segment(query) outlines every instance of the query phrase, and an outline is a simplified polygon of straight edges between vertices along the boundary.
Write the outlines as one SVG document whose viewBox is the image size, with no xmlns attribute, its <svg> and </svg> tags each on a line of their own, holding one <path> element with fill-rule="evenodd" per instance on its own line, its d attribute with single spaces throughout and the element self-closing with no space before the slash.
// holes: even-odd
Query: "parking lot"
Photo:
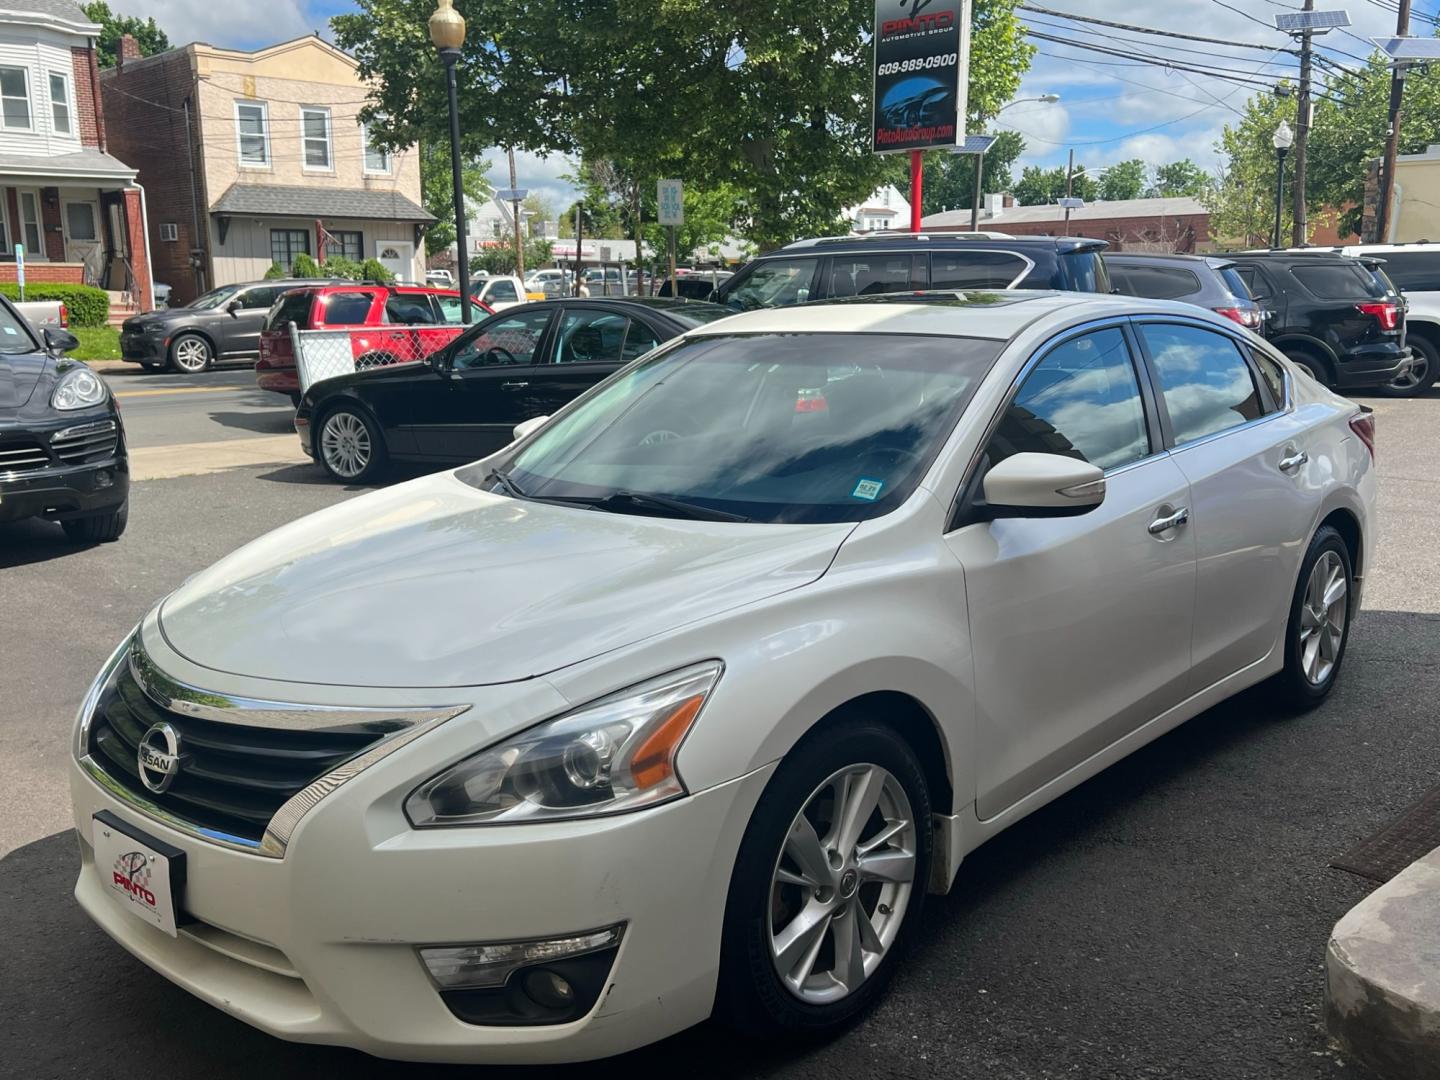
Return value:
<svg viewBox="0 0 1440 1080">
<path fill-rule="evenodd" d="M 1377 411 L 1382 534 L 1341 683 L 1324 707 L 1300 718 L 1274 715 L 1251 693 L 1204 714 L 1029 818 L 968 858 L 951 896 L 930 898 L 916 951 L 877 1010 L 829 1044 L 751 1047 L 705 1025 L 603 1068 L 646 1074 L 678 1067 L 695 1076 L 1309 1078 L 1366 1075 L 1328 1050 L 1321 1022 L 1324 944 L 1331 926 L 1370 886 L 1326 863 L 1395 816 L 1435 783 L 1434 711 L 1440 680 L 1440 582 L 1431 568 L 1440 490 L 1440 395 L 1413 401 L 1366 400 Z M 156 599 L 223 554 L 282 523 L 359 494 L 327 483 L 317 467 L 287 461 L 209 469 L 243 444 L 287 434 L 288 408 L 252 390 L 248 372 L 187 379 L 114 377 L 133 446 L 192 446 L 194 462 L 135 485 L 129 530 L 117 544 L 77 549 L 53 526 L 32 522 L 0 525 L 0 607 L 10 618 L 0 682 L 0 857 L 9 944 L 0 1007 L 8 1021 L 7 1076 L 124 1078 L 164 1070 L 175 1077 L 450 1075 L 451 1071 L 373 1061 L 353 1052 L 280 1043 L 208 1007 L 147 970 L 92 926 L 70 900 L 76 856 L 69 830 L 65 768 L 73 711 L 103 657 Z"/>
</svg>

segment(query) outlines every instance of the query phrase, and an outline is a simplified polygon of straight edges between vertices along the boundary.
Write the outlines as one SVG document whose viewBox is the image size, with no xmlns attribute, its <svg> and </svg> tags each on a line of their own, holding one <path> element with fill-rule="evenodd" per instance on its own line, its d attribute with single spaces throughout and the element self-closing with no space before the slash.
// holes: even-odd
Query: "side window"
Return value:
<svg viewBox="0 0 1440 1080">
<path fill-rule="evenodd" d="M 1248 289 L 1252 298 L 1258 300 L 1268 298 L 1270 294 L 1269 288 L 1263 276 L 1254 267 L 1236 266 L 1236 271 Z"/>
<path fill-rule="evenodd" d="M 485 300 L 492 302 L 507 302 L 518 301 L 520 298 L 513 283 L 507 280 L 498 280 L 493 282 L 485 295 Z"/>
<path fill-rule="evenodd" d="M 477 335 L 459 345 L 454 355 L 453 366 L 460 370 L 495 366 L 526 365 L 535 362 L 535 354 L 552 312 L 544 310 L 492 318 Z"/>
<path fill-rule="evenodd" d="M 572 309 L 565 312 L 560 328 L 555 358 L 556 363 L 620 362 L 628 321 L 626 316 L 604 311 L 580 309 Z"/>
<path fill-rule="evenodd" d="M 442 321 L 446 324 L 457 325 L 462 324 L 462 309 L 460 297 L 456 296 L 436 295 L 434 299 L 441 314 Z"/>
<path fill-rule="evenodd" d="M 368 318 L 374 295 L 368 292 L 343 292 L 331 294 L 323 300 L 323 315 L 317 322 L 330 326 L 353 325 L 364 325 Z"/>
<path fill-rule="evenodd" d="M 1155 299 L 1174 299 L 1200 292 L 1200 282 L 1195 274 L 1187 270 L 1168 267 L 1131 265 L 1123 267 L 1110 263 L 1112 281 L 1126 294 Z"/>
<path fill-rule="evenodd" d="M 434 315 L 425 296 L 405 296 L 397 295 L 387 298 L 384 310 L 384 321 L 388 323 L 406 325 L 434 324 Z"/>
<path fill-rule="evenodd" d="M 783 258 L 760 262 L 738 286 L 726 293 L 723 302 L 742 310 L 802 303 L 810 299 L 811 287 L 818 261 L 812 258 Z"/>
<path fill-rule="evenodd" d="M 1158 375 L 1177 444 L 1193 441 L 1261 417 L 1263 411 L 1254 378 L 1236 343 L 1228 336 L 1198 327 L 1176 324 L 1150 323 L 1139 326 Z"/>
<path fill-rule="evenodd" d="M 991 251 L 970 251 L 931 254 L 931 289 L 1005 289 L 1028 270 L 1026 261 L 1014 253 Z"/>
<path fill-rule="evenodd" d="M 1357 262 L 1302 266 L 1298 265 L 1292 268 L 1293 275 L 1313 295 L 1322 299 L 1328 299 L 1361 301 L 1382 298 L 1386 291 L 1375 281 L 1374 277 Z"/>
<path fill-rule="evenodd" d="M 241 297 L 243 309 L 267 309 L 272 306 L 280 290 L 274 287 L 262 287 L 246 290 Z"/>
<path fill-rule="evenodd" d="M 1284 409 L 1286 401 L 1283 370 L 1280 364 L 1266 353 L 1255 347 L 1252 352 L 1255 363 L 1270 391 L 1272 399 L 1276 404 L 1278 409 Z"/>
<path fill-rule="evenodd" d="M 640 321 L 631 319 L 622 351 L 621 360 L 627 363 L 643 355 L 659 345 L 659 339 L 654 330 Z"/>
<path fill-rule="evenodd" d="M 1133 361 L 1122 330 L 1107 328 L 1065 341 L 1054 348 L 1029 372 L 992 436 L 988 450 L 991 464 L 1020 452 L 1056 453 L 1082 460 L 1108 470 L 1145 457 L 1150 451 L 1142 399 Z"/>
<path fill-rule="evenodd" d="M 912 286 L 912 264 L 914 257 L 909 254 L 894 255 L 863 254 L 833 257 L 829 263 L 823 295 L 827 297 L 843 297 L 884 294 L 909 290 Z"/>
</svg>

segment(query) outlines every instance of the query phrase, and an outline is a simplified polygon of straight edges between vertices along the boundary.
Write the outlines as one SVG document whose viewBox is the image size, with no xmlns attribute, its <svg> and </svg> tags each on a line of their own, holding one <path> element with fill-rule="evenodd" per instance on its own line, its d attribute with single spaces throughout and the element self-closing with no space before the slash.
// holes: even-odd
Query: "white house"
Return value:
<svg viewBox="0 0 1440 1080">
<path fill-rule="evenodd" d="M 910 203 L 894 185 L 884 185 L 873 192 L 861 205 L 846 209 L 843 213 L 853 232 L 860 233 L 908 227 L 911 213 Z"/>
</svg>

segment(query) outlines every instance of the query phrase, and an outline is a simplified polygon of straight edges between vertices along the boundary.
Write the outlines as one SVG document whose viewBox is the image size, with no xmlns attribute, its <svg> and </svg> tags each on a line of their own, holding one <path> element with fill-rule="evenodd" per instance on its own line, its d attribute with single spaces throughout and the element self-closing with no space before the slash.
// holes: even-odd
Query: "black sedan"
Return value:
<svg viewBox="0 0 1440 1080">
<path fill-rule="evenodd" d="M 514 425 L 533 417 L 550 414 L 628 362 L 692 328 L 734 314 L 729 309 L 706 303 L 660 298 L 612 297 L 540 301 L 509 308 L 480 322 L 424 361 L 368 369 L 316 383 L 303 396 L 294 421 L 305 452 L 322 464 L 332 478 L 349 484 L 376 479 L 390 460 L 450 464 L 479 459 L 512 442 Z"/>
<path fill-rule="evenodd" d="M 125 529 L 128 510 L 129 471 L 122 424 L 115 400 L 103 381 L 82 362 L 65 359 L 63 353 L 78 346 L 76 338 L 67 331 L 49 328 L 38 334 L 7 300 L 0 298 L 0 523 L 34 516 L 61 523 L 71 541 L 92 543 L 116 540 Z"/>
</svg>

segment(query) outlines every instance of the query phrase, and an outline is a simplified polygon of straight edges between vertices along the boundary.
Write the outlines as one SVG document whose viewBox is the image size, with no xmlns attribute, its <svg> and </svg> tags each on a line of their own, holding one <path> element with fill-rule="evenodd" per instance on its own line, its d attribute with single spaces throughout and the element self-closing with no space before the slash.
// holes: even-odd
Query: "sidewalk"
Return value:
<svg viewBox="0 0 1440 1080">
<path fill-rule="evenodd" d="M 1326 1025 L 1331 1035 L 1350 1054 L 1389 1080 L 1440 1080 L 1440 851 L 1439 847 L 1370 894 L 1336 924 L 1327 948 Z"/>
</svg>

